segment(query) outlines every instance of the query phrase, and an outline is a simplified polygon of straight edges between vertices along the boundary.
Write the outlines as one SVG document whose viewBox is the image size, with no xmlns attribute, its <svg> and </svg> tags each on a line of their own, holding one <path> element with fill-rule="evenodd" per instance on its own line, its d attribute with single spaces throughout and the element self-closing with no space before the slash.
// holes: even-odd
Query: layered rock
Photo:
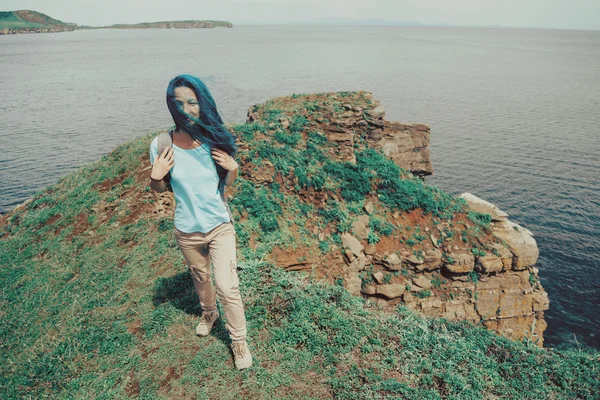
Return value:
<svg viewBox="0 0 600 400">
<path fill-rule="evenodd" d="M 75 30 L 75 27 L 65 25 L 65 26 L 40 27 L 21 28 L 15 29 L 7 29 L 9 28 L 0 29 L 0 35 L 7 35 L 29 33 L 53 33 L 66 32 Z"/>
<path fill-rule="evenodd" d="M 414 213 L 393 213 L 394 225 L 419 230 L 416 237 L 411 230 L 383 238 L 378 242 L 371 237 L 370 220 L 376 209 L 380 217 L 388 211 L 375 197 L 365 202 L 364 213 L 353 218 L 349 232 L 340 233 L 342 251 L 326 260 L 315 254 L 291 255 L 282 250 L 273 257 L 277 264 L 289 270 L 306 269 L 329 262 L 328 271 L 339 271 L 347 290 L 353 294 L 367 296 L 385 307 L 402 304 L 428 315 L 453 320 L 468 320 L 515 340 L 528 337 L 542 347 L 545 324 L 543 312 L 549 307 L 548 298 L 539 281 L 538 272 L 534 266 L 539 253 L 531 232 L 508 220 L 507 214 L 493 205 L 466 192 L 461 196 L 476 215 L 490 214 L 491 223 L 484 228 L 479 219 L 470 220 L 465 211 L 456 219 L 444 220 Z M 247 123 L 259 122 L 268 132 L 288 132 L 293 124 L 292 120 L 298 115 L 309 120 L 310 130 L 327 138 L 334 145 L 325 147 L 331 161 L 356 163 L 355 152 L 368 148 L 378 149 L 404 170 L 420 176 L 432 174 L 429 146 L 430 132 L 428 125 L 385 121 L 385 108 L 367 92 L 357 92 L 350 96 L 346 93 L 322 94 L 274 99 L 262 105 L 251 106 L 248 112 Z M 245 176 L 258 184 L 266 184 L 276 172 L 271 164 L 244 172 Z M 325 204 L 326 192 L 299 193 L 318 207 Z M 313 233 L 321 241 L 331 238 L 332 231 L 314 226 Z M 465 237 L 457 238 L 461 232 Z M 280 181 L 285 184 L 287 177 Z"/>
<path fill-rule="evenodd" d="M 320 123 L 323 133 L 329 141 L 336 143 L 335 151 L 330 154 L 331 159 L 356 163 L 354 151 L 365 147 L 379 149 L 402 168 L 418 176 L 424 176 L 433 174 L 433 168 L 430 158 L 430 129 L 428 125 L 385 121 L 385 108 L 367 92 L 359 92 L 369 103 L 369 107 L 353 104 L 343 104 L 343 112 L 316 117 L 316 121 Z M 262 119 L 256 110 L 256 106 L 251 106 L 247 114 L 247 123 L 251 123 Z M 284 128 L 288 127 L 290 122 L 286 119 L 280 121 Z M 337 99 L 335 95 L 329 99 Z M 366 135 L 361 134 L 366 131 Z"/>
<path fill-rule="evenodd" d="M 475 255 L 465 249 L 445 248 L 445 258 L 437 247 L 432 246 L 421 259 L 412 255 L 393 252 L 366 254 L 359 240 L 346 233 L 343 244 L 352 244 L 354 256 L 364 255 L 365 265 L 372 263 L 377 267 L 372 274 L 372 279 L 359 290 L 353 280 L 347 283 L 346 288 L 355 295 L 360 293 L 385 307 L 401 304 L 430 316 L 445 318 L 449 320 L 465 320 L 481 325 L 513 340 L 520 340 L 527 337 L 539 346 L 543 347 L 543 333 L 547 325 L 544 319 L 544 312 L 549 306 L 548 296 L 539 282 L 538 269 L 534 267 L 539 253 L 536 243 L 531 232 L 508 220 L 506 214 L 493 205 L 467 193 L 462 195 L 472 209 L 492 216 L 493 232 L 502 242 L 490 244 L 491 254 Z M 358 266 L 354 265 L 349 271 L 354 272 Z M 443 225 L 438 234 L 443 235 Z"/>
</svg>

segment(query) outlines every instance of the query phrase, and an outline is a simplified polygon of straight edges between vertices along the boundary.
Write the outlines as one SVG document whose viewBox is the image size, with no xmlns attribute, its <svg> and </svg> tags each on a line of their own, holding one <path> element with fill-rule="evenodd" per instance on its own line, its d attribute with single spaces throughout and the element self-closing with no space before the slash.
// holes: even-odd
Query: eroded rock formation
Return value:
<svg viewBox="0 0 600 400">
<path fill-rule="evenodd" d="M 361 147 L 365 145 L 358 138 L 357 132 L 367 131 L 367 147 L 383 150 L 384 154 L 394 161 L 398 165 L 416 175 L 423 176 L 433 174 L 433 168 L 430 158 L 429 140 L 430 132 L 429 126 L 424 124 L 411 124 L 386 121 L 384 107 L 378 101 L 373 99 L 370 92 L 359 92 L 366 99 L 372 103 L 370 107 L 348 103 L 342 105 L 343 109 L 338 113 L 325 112 L 313 118 L 321 127 L 328 140 L 337 143 L 335 151 L 329 154 L 332 159 L 356 163 L 354 152 L 356 146 Z M 254 106 L 249 108 L 247 116 L 247 124 L 261 120 Z M 289 126 L 289 120 L 282 119 L 281 123 L 285 129 Z"/>
<path fill-rule="evenodd" d="M 340 261 L 345 286 L 351 293 L 368 297 L 385 307 L 403 304 L 427 315 L 454 320 L 466 320 L 486 327 L 515 341 L 527 337 L 543 347 L 543 333 L 546 327 L 544 312 L 549 306 L 548 296 L 541 285 L 535 265 L 539 252 L 531 232 L 507 219 L 507 214 L 491 204 L 467 192 L 461 196 L 472 211 L 490 215 L 492 232 L 482 232 L 479 239 L 483 242 L 480 248 L 472 247 L 471 242 L 456 237 L 462 232 L 477 232 L 479 225 L 467 218 L 450 221 L 439 220 L 414 212 L 409 215 L 393 214 L 394 223 L 408 228 L 401 238 L 386 238 L 375 245 L 368 242 L 370 216 L 375 205 L 370 201 L 365 204 L 364 213 L 353 221 L 352 230 L 341 235 L 342 245 Z M 326 111 L 314 117 L 320 131 L 332 142 L 338 144 L 328 153 L 331 159 L 356 163 L 355 150 L 367 147 L 381 150 L 399 166 L 415 175 L 423 176 L 433 173 L 429 150 L 430 130 L 426 124 L 410 124 L 386 121 L 384 107 L 367 92 L 358 92 L 370 105 L 347 103 L 335 113 Z M 318 263 L 308 255 L 302 263 L 296 262 L 297 258 L 283 252 L 275 257 L 278 264 L 285 268 L 297 270 Z M 266 183 L 275 173 L 271 164 L 267 168 L 251 172 L 247 175 L 257 182 Z M 248 123 L 260 121 L 261 117 L 254 106 L 248 110 Z M 419 243 L 407 245 L 411 229 L 418 229 Z M 330 235 L 329 229 L 321 233 L 315 226 L 314 231 L 322 240 Z M 271 126 L 281 124 L 286 130 L 290 121 L 283 117 Z"/>
<path fill-rule="evenodd" d="M 344 240 L 354 257 L 351 262 L 348 258 L 346 288 L 354 294 L 362 294 L 373 299 L 385 307 L 403 304 L 426 315 L 454 320 L 467 320 L 476 324 L 480 324 L 515 341 L 527 337 L 543 347 L 543 333 L 547 325 L 544 319 L 544 312 L 549 306 L 548 296 L 539 282 L 538 269 L 534 267 L 539 253 L 535 240 L 529 231 L 508 220 L 506 214 L 493 205 L 465 192 L 460 197 L 465 198 L 472 209 L 492 215 L 493 232 L 502 242 L 492 244 L 493 253 L 475 256 L 464 249 L 446 248 L 448 257 L 444 259 L 440 250 L 433 245 L 439 242 L 434 239 L 422 259 L 406 252 L 378 252 L 366 251 L 358 237 L 346 234 Z M 361 287 L 359 273 L 371 263 L 377 266 L 372 272 L 373 282 Z M 439 226 L 438 231 L 431 233 L 429 237 L 444 236 L 443 226 Z M 393 271 L 404 271 L 400 276 L 389 276 Z"/>
</svg>

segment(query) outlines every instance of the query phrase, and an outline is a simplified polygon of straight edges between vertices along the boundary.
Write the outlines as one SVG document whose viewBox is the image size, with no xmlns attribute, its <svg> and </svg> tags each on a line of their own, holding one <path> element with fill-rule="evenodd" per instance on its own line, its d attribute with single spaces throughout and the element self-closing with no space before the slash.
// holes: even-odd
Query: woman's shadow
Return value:
<svg viewBox="0 0 600 400">
<path fill-rule="evenodd" d="M 155 290 L 153 298 L 153 304 L 155 307 L 161 304 L 169 302 L 175 307 L 191 315 L 201 317 L 201 308 L 190 273 L 186 271 L 167 278 L 159 278 L 155 283 Z M 214 324 L 210 334 L 216 337 L 224 343 L 229 345 L 229 333 L 221 316 Z M 220 316 L 224 315 L 220 306 L 219 308 Z M 191 328 L 191 333 L 194 334 L 195 326 Z"/>
</svg>

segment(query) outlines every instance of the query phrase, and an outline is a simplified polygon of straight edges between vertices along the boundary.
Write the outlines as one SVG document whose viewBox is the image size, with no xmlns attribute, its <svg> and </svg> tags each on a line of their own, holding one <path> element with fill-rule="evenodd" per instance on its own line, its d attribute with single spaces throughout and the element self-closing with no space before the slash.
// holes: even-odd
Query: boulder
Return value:
<svg viewBox="0 0 600 400">
<path fill-rule="evenodd" d="M 505 271 L 511 270 L 513 255 L 511 251 L 501 243 L 495 243 L 491 245 L 496 251 L 499 255 L 502 261 L 503 266 L 503 270 L 507 270 Z"/>
<path fill-rule="evenodd" d="M 412 279 L 412 282 L 416 285 L 424 289 L 428 289 L 432 288 L 432 285 L 431 280 L 422 275 L 420 275 Z"/>
<path fill-rule="evenodd" d="M 414 302 L 415 302 L 415 298 L 409 291 L 405 291 L 405 292 L 402 297 L 403 301 L 408 305 L 409 305 Z"/>
<path fill-rule="evenodd" d="M 532 298 L 533 310 L 536 311 L 540 311 L 547 310 L 549 307 L 549 301 L 547 292 L 543 291 L 541 292 L 533 292 L 532 294 Z"/>
<path fill-rule="evenodd" d="M 398 253 L 392 253 L 388 255 L 383 259 L 383 264 L 387 269 L 392 270 L 400 270 L 403 268 L 401 267 L 402 259 L 396 254 Z"/>
<path fill-rule="evenodd" d="M 441 317 L 451 320 L 458 320 L 479 321 L 480 317 L 475 310 L 474 305 L 469 303 L 464 302 L 464 300 L 448 300 L 445 304 L 445 310 Z"/>
<path fill-rule="evenodd" d="M 368 284 L 364 286 L 363 286 L 361 290 L 362 293 L 368 295 L 373 295 L 377 293 L 377 287 L 376 285 Z"/>
<path fill-rule="evenodd" d="M 361 215 L 353 222 L 351 230 L 354 235 L 355 235 L 357 239 L 362 240 L 368 239 L 367 238 L 370 230 L 369 225 L 369 215 Z"/>
<path fill-rule="evenodd" d="M 432 271 L 440 268 L 442 261 L 442 253 L 439 249 L 436 248 L 432 249 L 426 250 L 424 255 L 423 264 L 416 266 L 417 270 L 422 271 Z"/>
<path fill-rule="evenodd" d="M 389 299 L 395 298 L 399 297 L 403 295 L 405 291 L 405 284 L 401 283 L 397 283 L 395 284 L 391 284 L 381 285 L 377 287 L 377 293 L 382 295 Z"/>
<path fill-rule="evenodd" d="M 492 218 L 492 221 L 502 221 L 507 219 L 508 214 L 497 207 L 493 204 L 486 201 L 470 193 L 462 193 L 459 197 L 465 199 L 469 207 L 474 211 L 481 213 L 490 214 Z"/>
<path fill-rule="evenodd" d="M 477 257 L 476 263 L 477 267 L 477 270 L 485 273 L 498 272 L 502 271 L 503 267 L 503 263 L 501 258 L 496 256 L 492 254 L 488 254 L 484 256 Z"/>
<path fill-rule="evenodd" d="M 487 290 L 476 290 L 476 298 L 475 302 L 476 306 L 476 310 L 480 317 L 486 319 L 492 318 L 496 318 L 496 314 L 499 306 L 500 290 Z"/>
<path fill-rule="evenodd" d="M 429 316 L 437 317 L 441 316 L 443 308 L 443 303 L 440 298 L 436 297 L 428 297 L 422 298 L 417 299 L 417 304 L 424 313 Z"/>
<path fill-rule="evenodd" d="M 452 252 L 448 254 L 449 258 L 453 259 L 455 263 L 444 263 L 444 266 L 449 272 L 457 274 L 464 274 L 473 271 L 474 267 L 475 259 L 473 253 L 463 252 Z"/>
<path fill-rule="evenodd" d="M 349 264 L 353 261 L 354 261 L 356 257 L 354 255 L 350 249 L 344 249 L 344 253 L 347 265 L 348 264 Z"/>
<path fill-rule="evenodd" d="M 533 309 L 532 294 L 524 294 L 522 288 L 515 288 L 513 289 L 508 289 L 500 294 L 499 303 L 499 317 L 511 317 L 527 315 L 533 313 Z"/>
<path fill-rule="evenodd" d="M 257 184 L 265 184 L 272 183 L 274 179 L 275 173 L 275 167 L 270 161 L 262 159 L 260 165 L 245 169 L 248 176 L 250 180 Z"/>
<path fill-rule="evenodd" d="M 383 119 L 385 115 L 385 110 L 383 105 L 378 105 L 378 106 L 372 109 L 366 111 L 366 113 L 370 118 L 375 119 Z"/>
<path fill-rule="evenodd" d="M 366 257 L 364 253 L 360 253 L 350 264 L 348 264 L 347 268 L 349 271 L 356 272 L 364 270 L 366 265 Z"/>
<path fill-rule="evenodd" d="M 367 255 L 373 255 L 376 251 L 376 246 L 371 244 L 370 244 L 366 246 L 364 250 Z"/>
<path fill-rule="evenodd" d="M 384 282 L 384 275 L 382 271 L 380 271 L 374 274 L 373 275 L 374 280 L 379 284 L 383 284 Z"/>
<path fill-rule="evenodd" d="M 539 250 L 537 244 L 530 231 L 508 220 L 506 220 L 499 224 L 494 225 L 494 234 L 505 242 L 509 249 L 514 254 L 512 268 L 516 270 L 521 270 L 527 267 L 535 264 L 539 256 Z"/>
<path fill-rule="evenodd" d="M 362 252 L 364 248 L 363 246 L 357 238 L 346 232 L 344 232 L 341 236 L 341 238 L 343 245 L 349 248 L 352 253 L 356 256 L 358 256 Z"/>
<path fill-rule="evenodd" d="M 361 291 L 362 281 L 359 276 L 358 273 L 350 273 L 348 277 L 344 280 L 344 286 L 349 293 L 353 295 L 360 295 Z"/>
<path fill-rule="evenodd" d="M 415 265 L 420 265 L 424 263 L 423 258 L 417 257 L 416 255 L 412 254 L 410 254 L 406 259 L 410 264 Z"/>
</svg>

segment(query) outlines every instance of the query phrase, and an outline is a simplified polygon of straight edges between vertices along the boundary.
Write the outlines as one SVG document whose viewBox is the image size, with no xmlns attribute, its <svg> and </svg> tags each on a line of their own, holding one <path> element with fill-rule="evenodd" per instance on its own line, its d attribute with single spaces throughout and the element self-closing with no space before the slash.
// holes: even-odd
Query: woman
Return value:
<svg viewBox="0 0 600 400">
<path fill-rule="evenodd" d="M 243 369 L 251 366 L 252 360 L 246 341 L 246 322 L 236 269 L 236 233 L 232 217 L 223 195 L 224 186 L 232 184 L 238 175 L 238 165 L 232 156 L 236 151 L 235 137 L 225 128 L 213 98 L 202 81 L 192 75 L 179 75 L 169 82 L 166 97 L 168 108 L 175 123 L 175 128 L 171 133 L 173 147 L 167 147 L 159 156 L 158 151 L 158 138 L 154 139 L 150 147 L 152 169 L 150 187 L 159 192 L 167 191 L 167 173 L 176 203 L 174 225 L 175 238 L 189 268 L 202 309 L 202 314 L 195 333 L 200 336 L 207 336 L 219 315 L 216 305 L 216 293 L 224 307 L 236 369 Z M 210 265 L 212 260 L 217 293 L 212 284 Z"/>
</svg>

